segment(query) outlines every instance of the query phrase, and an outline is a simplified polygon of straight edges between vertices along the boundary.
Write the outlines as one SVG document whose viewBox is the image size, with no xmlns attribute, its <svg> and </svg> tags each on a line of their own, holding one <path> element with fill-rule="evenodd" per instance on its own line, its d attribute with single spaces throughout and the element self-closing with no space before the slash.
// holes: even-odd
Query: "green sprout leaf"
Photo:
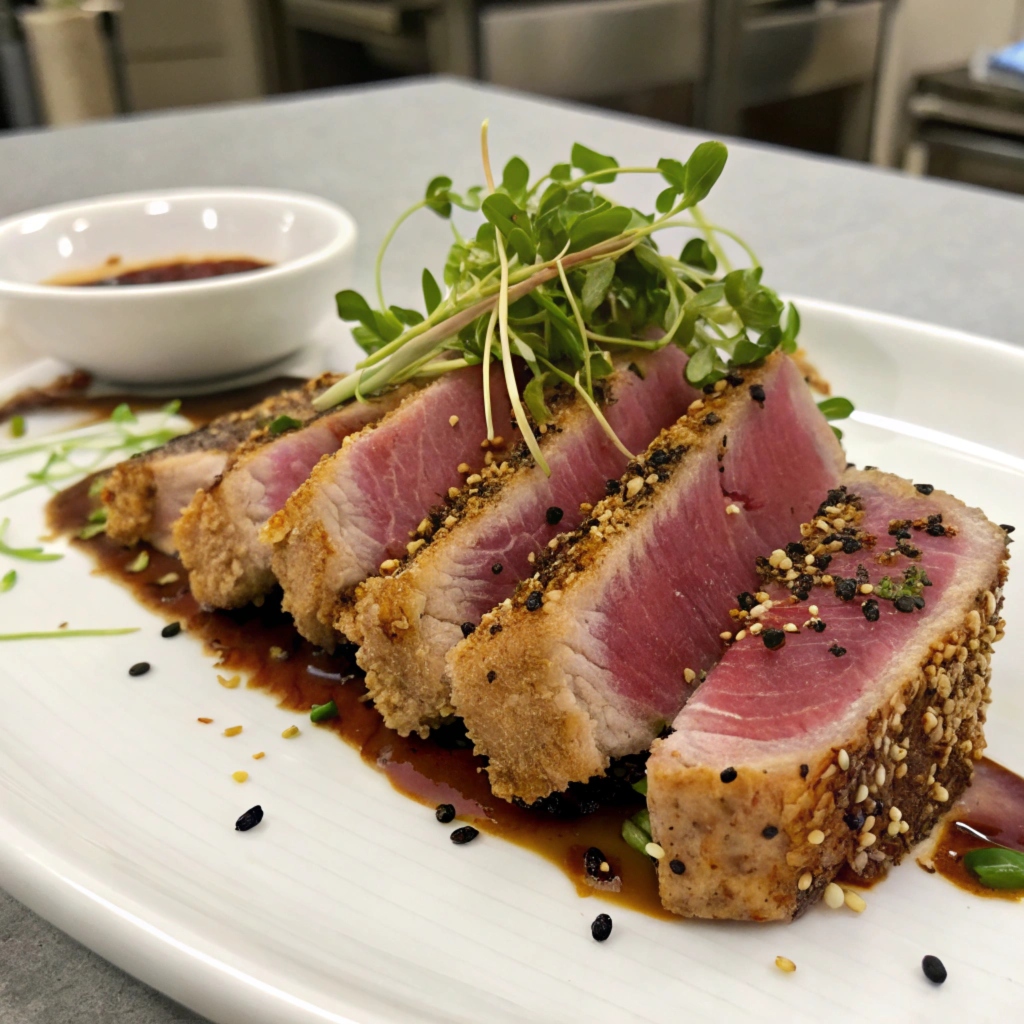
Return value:
<svg viewBox="0 0 1024 1024">
<path fill-rule="evenodd" d="M 794 304 L 790 303 L 788 309 L 780 345 L 785 353 L 792 354 L 797 350 L 797 339 L 801 326 L 800 315 Z"/>
<path fill-rule="evenodd" d="M 586 270 L 581 297 L 580 306 L 585 318 L 590 318 L 601 304 L 606 299 L 614 277 L 616 264 L 611 260 L 603 260 L 594 264 Z"/>
<path fill-rule="evenodd" d="M 110 418 L 113 423 L 120 424 L 133 424 L 137 422 L 137 419 L 127 403 L 120 403 L 113 411 Z"/>
<path fill-rule="evenodd" d="M 143 572 L 149 567 L 150 561 L 150 556 L 148 551 L 142 550 L 132 562 L 125 567 L 125 571 L 131 573 L 135 574 Z"/>
<path fill-rule="evenodd" d="M 645 777 L 632 785 L 632 788 L 638 793 L 645 797 L 647 796 L 648 790 L 648 781 L 645 775 Z"/>
<path fill-rule="evenodd" d="M 717 271 L 718 261 L 707 242 L 705 238 L 693 238 L 687 242 L 682 251 L 680 261 L 688 265 L 702 269 L 710 273 Z"/>
<path fill-rule="evenodd" d="M 553 417 L 545 403 L 544 397 L 545 389 L 548 379 L 548 374 L 540 374 L 529 381 L 523 391 L 523 399 L 535 424 L 541 426 L 551 421 Z"/>
<path fill-rule="evenodd" d="M 433 314 L 442 301 L 442 295 L 441 290 L 435 279 L 429 270 L 425 268 L 422 275 L 422 289 L 426 308 L 428 316 Z"/>
<path fill-rule="evenodd" d="M 59 639 L 79 637 L 105 637 L 131 634 L 139 631 L 138 627 L 133 628 L 64 630 L 40 631 L 0 634 L 0 642 L 44 639 Z"/>
<path fill-rule="evenodd" d="M 313 705 L 310 714 L 310 718 L 312 722 L 317 723 L 338 717 L 339 713 L 336 703 L 333 699 L 321 705 Z"/>
<path fill-rule="evenodd" d="M 15 585 L 17 581 L 17 574 L 16 570 L 9 570 L 0 580 L 0 593 L 5 593 L 10 591 Z"/>
<path fill-rule="evenodd" d="M 510 195 L 519 199 L 524 199 L 528 185 L 529 175 L 528 165 L 519 156 L 513 156 L 505 166 L 502 178 L 502 186 Z"/>
<path fill-rule="evenodd" d="M 1024 889 L 1024 854 L 1013 850 L 1001 847 L 988 847 L 969 851 L 963 858 L 963 862 L 985 887 L 1000 890 L 1017 890 Z"/>
<path fill-rule="evenodd" d="M 552 181 L 559 182 L 570 181 L 572 174 L 572 169 L 570 163 L 561 163 L 555 165 L 552 169 L 549 175 Z"/>
<path fill-rule="evenodd" d="M 572 166 L 582 171 L 587 175 L 619 167 L 618 162 L 615 158 L 595 152 L 577 142 L 572 148 L 571 157 Z M 597 175 L 593 180 L 597 184 L 606 184 L 615 181 L 616 177 L 615 173 Z"/>
<path fill-rule="evenodd" d="M 818 403 L 818 408 L 826 419 L 830 421 L 846 419 L 854 412 L 854 404 L 844 397 L 834 396 L 826 399 Z"/>
<path fill-rule="evenodd" d="M 686 209 L 703 201 L 717 182 L 725 166 L 728 156 L 727 146 L 719 142 L 713 141 L 699 144 L 692 153 L 685 166 L 684 201 Z"/>
<path fill-rule="evenodd" d="M 623 823 L 621 831 L 622 837 L 628 845 L 638 852 L 646 855 L 646 845 L 652 841 L 650 835 L 644 832 L 632 821 L 627 819 Z"/>
<path fill-rule="evenodd" d="M 272 435 L 276 436 L 292 430 L 297 429 L 303 425 L 301 421 L 285 414 L 282 414 L 275 418 L 268 426 L 268 430 Z"/>
<path fill-rule="evenodd" d="M 24 416 L 20 415 L 14 415 L 10 422 L 10 433 L 13 438 L 20 438 L 24 436 L 26 431 L 26 426 Z"/>
<path fill-rule="evenodd" d="M 9 518 L 5 518 L 0 524 L 0 554 L 28 561 L 43 562 L 55 561 L 63 558 L 62 554 L 46 553 L 42 547 L 22 548 L 14 548 L 8 545 L 4 539 L 10 523 Z"/>
</svg>

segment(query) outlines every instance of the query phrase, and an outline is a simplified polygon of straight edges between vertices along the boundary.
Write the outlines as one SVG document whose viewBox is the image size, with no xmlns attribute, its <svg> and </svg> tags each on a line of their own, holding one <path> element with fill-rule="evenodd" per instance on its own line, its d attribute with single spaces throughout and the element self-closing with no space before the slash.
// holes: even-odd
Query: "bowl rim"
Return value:
<svg viewBox="0 0 1024 1024">
<path fill-rule="evenodd" d="M 174 282 L 164 282 L 120 288 L 87 288 L 70 285 L 19 282 L 0 276 L 0 295 L 46 297 L 50 299 L 83 302 L 129 301 L 157 294 L 165 296 L 187 292 L 191 294 L 217 290 L 244 289 L 258 281 L 269 282 L 316 266 L 355 247 L 358 235 L 357 225 L 351 214 L 341 206 L 316 195 L 291 190 L 244 186 L 199 186 L 106 194 L 27 210 L 0 220 L 0 238 L 30 218 L 78 213 L 105 207 L 132 206 L 157 201 L 219 199 L 238 199 L 277 204 L 298 204 L 317 211 L 335 223 L 335 235 L 329 242 L 302 256 L 274 263 L 250 272 Z"/>
</svg>

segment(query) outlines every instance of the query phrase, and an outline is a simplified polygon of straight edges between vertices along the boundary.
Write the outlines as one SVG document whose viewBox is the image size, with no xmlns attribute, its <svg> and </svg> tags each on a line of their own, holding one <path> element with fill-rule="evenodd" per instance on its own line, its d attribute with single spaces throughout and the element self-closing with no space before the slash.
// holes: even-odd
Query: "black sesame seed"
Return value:
<svg viewBox="0 0 1024 1024">
<path fill-rule="evenodd" d="M 548 524 L 552 525 L 556 525 L 562 520 L 564 513 L 560 507 L 552 506 L 546 510 L 545 517 Z"/>
<path fill-rule="evenodd" d="M 740 609 L 748 612 L 754 608 L 758 603 L 756 597 L 749 592 L 742 592 L 737 597 L 737 604 Z"/>
<path fill-rule="evenodd" d="M 921 483 L 921 484 L 914 484 L 916 490 L 923 495 L 927 496 L 933 493 L 934 489 L 933 485 Z"/>
<path fill-rule="evenodd" d="M 720 780 L 724 783 L 728 784 L 735 780 L 739 775 L 734 767 L 729 767 L 721 771 L 720 776 Z"/>
<path fill-rule="evenodd" d="M 585 870 L 588 876 L 599 879 L 604 877 L 608 873 L 601 870 L 601 864 L 608 862 L 602 851 L 596 847 L 589 847 L 584 855 L 584 864 Z"/>
<path fill-rule="evenodd" d="M 944 965 L 940 959 L 932 955 L 925 955 L 922 960 L 922 970 L 928 980 L 936 984 L 941 984 L 947 979 L 947 971 Z"/>
<path fill-rule="evenodd" d="M 663 449 L 657 449 L 650 455 L 649 462 L 655 466 L 661 466 L 666 464 L 669 460 L 669 454 Z"/>
<path fill-rule="evenodd" d="M 778 833 L 778 828 L 773 825 L 767 825 L 762 831 L 762 836 L 767 839 L 773 839 Z"/>
<path fill-rule="evenodd" d="M 471 622 L 468 621 L 461 624 L 461 630 L 463 637 L 467 637 L 474 633 L 477 627 Z"/>
<path fill-rule="evenodd" d="M 503 570 L 503 565 L 500 563 L 494 563 L 491 568 L 491 572 L 496 575 L 500 574 Z"/>
<path fill-rule="evenodd" d="M 479 831 L 475 828 L 467 825 L 456 829 L 451 833 L 450 838 L 453 843 L 457 845 L 463 845 L 473 841 L 479 835 Z"/>
<path fill-rule="evenodd" d="M 703 386 L 702 390 L 705 395 L 710 395 L 714 393 L 714 383 L 709 383 Z"/>
<path fill-rule="evenodd" d="M 782 647 L 785 643 L 786 638 L 785 634 L 781 629 L 769 628 L 762 633 L 762 639 L 765 647 L 770 650 L 776 650 Z"/>
<path fill-rule="evenodd" d="M 615 479 L 610 479 L 606 481 L 605 488 L 606 494 L 611 495 L 618 494 L 621 489 L 621 484 L 619 480 Z"/>
<path fill-rule="evenodd" d="M 613 925 L 611 917 L 606 914 L 599 914 L 594 920 L 591 926 L 591 934 L 595 941 L 602 942 L 606 941 L 611 934 Z"/>
<path fill-rule="evenodd" d="M 497 674 L 495 670 L 489 670 L 486 677 L 489 683 L 493 682 L 496 678 Z"/>
<path fill-rule="evenodd" d="M 867 621 L 872 622 L 878 621 L 880 614 L 879 606 L 877 600 L 871 599 L 862 604 L 862 610 Z"/>
<path fill-rule="evenodd" d="M 763 386 L 759 384 L 754 384 L 749 387 L 749 392 L 752 399 L 762 405 L 764 403 L 766 396 L 765 391 Z"/>
<path fill-rule="evenodd" d="M 685 873 L 686 868 L 684 863 L 677 859 L 672 859 L 669 863 L 670 870 L 677 875 L 681 875 Z"/>
<path fill-rule="evenodd" d="M 262 807 L 258 804 L 243 813 L 236 821 L 235 826 L 236 831 L 247 831 L 259 824 L 263 820 L 264 814 Z"/>
<path fill-rule="evenodd" d="M 794 590 L 794 595 L 797 600 L 802 602 L 807 600 L 809 596 L 809 592 L 805 590 Z"/>
<path fill-rule="evenodd" d="M 1001 524 L 1000 527 L 1006 534 L 1012 534 L 1015 530 L 1015 526 L 1008 524 Z"/>
<path fill-rule="evenodd" d="M 842 550 L 847 554 L 852 554 L 861 549 L 862 545 L 861 541 L 853 537 L 847 537 L 842 539 Z"/>
<path fill-rule="evenodd" d="M 447 824 L 454 820 L 456 813 L 454 805 L 447 803 L 443 803 L 438 805 L 435 811 L 435 816 L 437 821 L 443 824 Z"/>
<path fill-rule="evenodd" d="M 704 418 L 704 422 L 706 425 L 713 426 L 721 422 L 721 418 L 715 413 L 711 412 Z"/>
<path fill-rule="evenodd" d="M 543 601 L 542 592 L 535 590 L 528 595 L 525 602 L 525 606 L 528 611 L 537 611 L 542 605 Z"/>
<path fill-rule="evenodd" d="M 829 649 L 829 653 L 838 658 L 844 656 L 847 652 L 846 648 L 834 643 Z"/>
<path fill-rule="evenodd" d="M 828 554 L 824 554 L 816 557 L 814 563 L 817 568 L 822 571 L 827 570 L 832 560 L 832 556 Z"/>
<path fill-rule="evenodd" d="M 923 596 L 918 595 L 912 598 L 915 606 L 918 610 L 923 610 L 926 604 L 925 600 Z"/>
<path fill-rule="evenodd" d="M 180 633 L 182 628 L 180 622 L 174 622 L 165 626 L 161 631 L 161 636 L 164 638 L 172 638 L 176 636 Z"/>
<path fill-rule="evenodd" d="M 148 662 L 140 662 L 131 666 L 129 670 L 129 675 L 133 677 L 139 677 L 149 672 L 151 667 Z"/>
<path fill-rule="evenodd" d="M 946 535 L 946 528 L 940 523 L 936 523 L 927 525 L 926 531 L 930 536 L 937 537 Z"/>
<path fill-rule="evenodd" d="M 834 592 L 837 597 L 844 601 L 851 601 L 857 592 L 857 584 L 855 579 L 849 578 L 837 578 L 834 587 Z"/>
<path fill-rule="evenodd" d="M 916 606 L 913 597 L 906 595 L 902 595 L 893 602 L 895 607 L 899 612 L 909 613 L 914 611 Z"/>
<path fill-rule="evenodd" d="M 806 764 L 801 764 L 800 768 L 800 772 L 801 778 L 807 778 L 809 771 L 809 766 Z"/>
<path fill-rule="evenodd" d="M 843 820 L 851 831 L 859 831 L 862 827 L 866 819 L 865 812 L 859 808 L 854 811 L 848 813 L 843 816 Z"/>
<path fill-rule="evenodd" d="M 824 621 L 820 619 L 816 619 L 811 622 L 810 628 L 817 633 L 821 633 L 825 631 L 826 625 Z"/>
<path fill-rule="evenodd" d="M 503 627 L 500 623 L 496 623 L 490 627 L 489 631 L 491 635 L 495 635 L 502 631 Z"/>
<path fill-rule="evenodd" d="M 744 378 L 736 374 L 730 374 L 725 378 L 728 384 L 733 387 L 738 387 L 744 382 Z"/>
<path fill-rule="evenodd" d="M 791 542 L 786 545 L 785 551 L 791 559 L 803 561 L 805 554 L 804 546 L 798 542 Z"/>
<path fill-rule="evenodd" d="M 802 573 L 795 582 L 796 588 L 803 590 L 810 590 L 814 585 L 814 578 L 810 574 Z"/>
</svg>

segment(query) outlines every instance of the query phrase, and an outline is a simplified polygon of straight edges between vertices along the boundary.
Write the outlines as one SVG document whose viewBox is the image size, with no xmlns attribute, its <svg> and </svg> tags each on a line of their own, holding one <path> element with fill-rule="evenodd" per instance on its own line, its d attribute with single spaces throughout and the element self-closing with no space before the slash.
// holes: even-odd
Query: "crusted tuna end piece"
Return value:
<svg viewBox="0 0 1024 1024">
<path fill-rule="evenodd" d="M 448 652 L 484 614 L 513 593 L 517 584 L 533 572 L 532 560 L 560 530 L 563 515 L 574 521 L 580 502 L 600 500 L 608 478 L 617 478 L 628 463 L 575 392 L 563 385 L 549 402 L 554 418 L 539 441 L 552 472 L 550 478 L 538 469 L 522 442 L 506 461 L 495 462 L 470 478 L 460 494 L 421 523 L 422 542 L 392 575 L 373 577 L 359 587 L 352 639 L 361 645 L 357 659 L 366 672 L 367 687 L 387 725 L 405 736 L 414 731 L 423 734 L 453 712 L 445 659 Z M 631 451 L 642 451 L 659 430 L 675 421 L 699 395 L 683 378 L 686 357 L 674 346 L 622 365 L 599 387 L 606 417 L 620 439 Z"/>
<path fill-rule="evenodd" d="M 339 450 L 344 438 L 391 411 L 416 388 L 407 384 L 368 401 L 351 403 L 318 415 L 310 403 L 303 406 L 295 418 L 297 428 L 276 434 L 263 427 L 229 455 L 218 479 L 206 488 L 197 492 L 173 529 L 174 542 L 189 576 L 191 592 L 202 605 L 219 608 L 238 608 L 266 594 L 276 582 L 271 567 L 271 548 L 260 540 L 259 532 L 271 515 L 281 509 L 292 493 L 304 482 L 321 457 Z"/>
<path fill-rule="evenodd" d="M 490 379 L 494 423 L 503 445 L 489 450 L 482 446 L 486 433 L 479 367 L 449 373 L 410 395 L 382 419 L 345 438 L 341 450 L 321 460 L 306 481 L 264 527 L 263 537 L 273 545 L 272 570 L 284 589 L 283 607 L 292 615 L 302 636 L 331 650 L 339 637 L 334 624 L 349 603 L 355 586 L 384 567 L 392 569 L 416 542 L 416 530 L 427 509 L 439 504 L 464 481 L 458 467 L 465 462 L 475 469 L 483 463 L 486 449 L 503 456 L 516 439 L 511 424 L 509 403 L 500 367 L 493 366 Z"/>
<path fill-rule="evenodd" d="M 688 415 L 662 433 L 574 534 L 555 542 L 556 549 L 509 602 L 483 617 L 480 628 L 448 655 L 454 702 L 479 753 L 488 756 L 491 787 L 501 797 L 533 800 L 604 771 L 612 757 L 643 751 L 683 704 L 694 683 L 721 656 L 719 634 L 729 621 L 730 595 L 748 586 L 755 554 L 786 539 L 817 506 L 821 494 L 838 481 L 844 462 L 842 453 L 793 362 L 780 355 L 721 384 L 722 389 L 691 406 Z"/>
<path fill-rule="evenodd" d="M 312 415 L 311 398 L 340 378 L 328 373 L 300 388 L 287 390 L 247 409 L 216 418 L 203 428 L 174 439 L 164 446 L 121 463 L 110 473 L 101 497 L 108 513 L 106 533 L 112 539 L 127 546 L 146 540 L 165 553 L 174 554 L 173 526 L 198 490 L 211 486 L 225 467 L 231 454 L 278 416 L 287 415 L 297 418 Z"/>
<path fill-rule="evenodd" d="M 763 589 L 755 606 L 747 595 L 735 614 L 738 639 L 675 721 L 673 735 L 655 744 L 648 765 L 648 799 L 653 835 L 667 852 L 658 869 L 662 900 L 668 909 L 687 916 L 765 921 L 793 918 L 815 901 L 844 864 L 866 880 L 884 871 L 924 837 L 971 779 L 974 761 L 982 757 L 993 643 L 1004 634 L 1000 611 L 1007 545 L 1003 531 L 950 495 L 877 472 L 847 471 L 842 489 L 832 491 L 801 533 L 803 539 L 760 561 Z M 674 859 L 686 867 L 679 875 L 669 865 Z"/>
</svg>

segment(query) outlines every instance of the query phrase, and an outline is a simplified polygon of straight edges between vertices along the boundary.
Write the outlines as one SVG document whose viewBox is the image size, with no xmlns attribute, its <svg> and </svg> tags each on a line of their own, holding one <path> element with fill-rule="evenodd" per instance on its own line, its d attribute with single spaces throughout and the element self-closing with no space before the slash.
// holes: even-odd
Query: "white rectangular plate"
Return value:
<svg viewBox="0 0 1024 1024">
<path fill-rule="evenodd" d="M 0 882 L 18 898 L 103 956 L 215 1021 L 277 1022 L 348 1021 L 713 1021 L 1013 1020 L 1024 1002 L 1018 964 L 1024 936 L 1024 906 L 970 896 L 908 862 L 869 894 L 864 914 L 815 908 L 793 925 L 756 926 L 662 921 L 579 897 L 559 869 L 523 849 L 485 835 L 468 847 L 453 846 L 429 810 L 401 796 L 332 734 L 306 727 L 295 741 L 280 738 L 292 717 L 259 692 L 219 687 L 211 661 L 189 637 L 161 641 L 159 621 L 114 583 L 92 574 L 86 556 L 70 549 L 62 562 L 19 565 L 18 587 L 0 597 L 0 631 L 138 625 L 142 632 L 126 637 L 3 644 L 0 650 Z M 803 341 L 827 378 L 858 405 L 855 420 L 844 425 L 850 458 L 948 489 L 1001 523 L 1016 521 L 1024 508 L 1024 435 L 1018 426 L 1024 386 L 1024 351 L 959 333 L 805 300 Z M 1010 767 L 1024 767 L 1024 701 L 1014 682 L 1024 655 L 1024 573 L 1011 572 L 1006 605 L 1009 632 L 996 656 L 989 754 Z M 5 502 L 12 542 L 29 543 L 42 531 L 42 496 L 36 492 Z M 940 989 L 925 981 L 919 963 L 927 952 L 943 958 L 950 976 Z M 263 825 L 243 835 L 232 828 L 237 814 L 256 802 L 267 812 Z M 603 909 L 615 917 L 613 937 L 600 946 L 590 938 L 589 923 Z M 29 465 L 0 463 L 0 493 L 18 484 Z M 797 973 L 785 976 L 772 965 L 779 953 L 797 962 Z M 155 665 L 146 677 L 130 679 L 126 669 L 140 659 Z M 244 724 L 243 736 L 225 741 L 220 724 Z M 252 773 L 244 787 L 230 778 L 241 767 Z M 196 726 L 198 714 L 217 720 L 213 728 Z"/>
</svg>

